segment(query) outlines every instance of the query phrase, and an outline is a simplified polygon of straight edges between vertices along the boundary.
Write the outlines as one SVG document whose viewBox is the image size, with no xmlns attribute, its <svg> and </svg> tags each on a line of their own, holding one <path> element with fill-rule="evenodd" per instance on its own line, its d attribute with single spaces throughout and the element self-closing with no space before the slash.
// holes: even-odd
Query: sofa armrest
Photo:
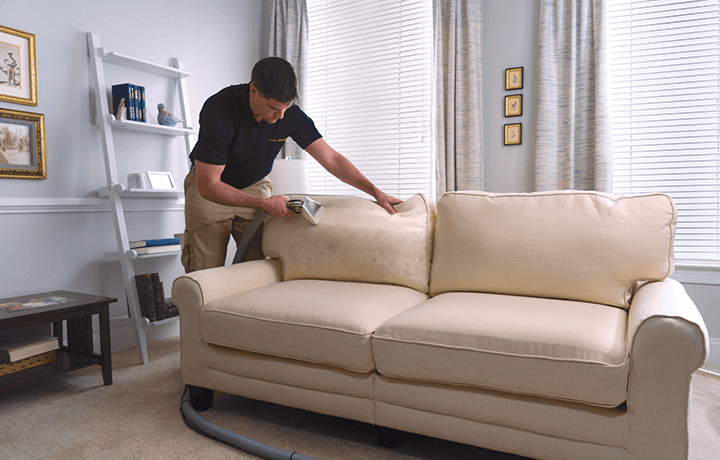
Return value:
<svg viewBox="0 0 720 460">
<path fill-rule="evenodd" d="M 667 361 L 672 358 L 652 351 L 660 349 L 669 342 L 674 350 L 673 357 L 678 359 L 677 366 L 691 373 L 701 367 L 708 358 L 709 350 L 708 332 L 702 317 L 694 303 L 680 283 L 672 279 L 668 279 L 658 282 L 650 282 L 643 285 L 638 289 L 633 299 L 628 318 L 628 349 L 631 354 L 631 359 L 638 358 Z M 638 343 L 638 340 L 652 340 L 652 347 Z M 651 352 L 646 356 L 637 354 L 645 351 Z M 688 348 L 679 349 L 679 345 L 684 345 Z"/>
<path fill-rule="evenodd" d="M 282 281 L 281 262 L 275 259 L 264 259 L 193 272 L 179 277 L 173 282 L 172 291 L 173 303 L 178 307 L 180 314 L 181 360 L 183 383 L 209 389 L 210 382 L 206 373 L 205 358 L 205 344 L 202 338 L 200 323 L 200 313 L 203 306 L 212 301 L 229 295 Z"/>
<path fill-rule="evenodd" d="M 688 416 L 690 401 L 692 374 L 708 360 L 709 342 L 707 328 L 697 308 L 680 283 L 669 278 L 663 281 L 646 283 L 636 291 L 629 311 L 627 337 L 630 356 L 630 369 L 627 406 L 629 413 L 629 450 L 633 453 L 632 458 L 645 459 L 676 458 L 688 458 Z"/>
<path fill-rule="evenodd" d="M 216 299 L 247 290 L 282 281 L 281 262 L 275 259 L 264 259 L 226 266 L 208 269 L 190 273 L 179 277 L 173 282 L 172 291 L 173 301 L 181 311 L 192 306 L 197 308 Z"/>
</svg>

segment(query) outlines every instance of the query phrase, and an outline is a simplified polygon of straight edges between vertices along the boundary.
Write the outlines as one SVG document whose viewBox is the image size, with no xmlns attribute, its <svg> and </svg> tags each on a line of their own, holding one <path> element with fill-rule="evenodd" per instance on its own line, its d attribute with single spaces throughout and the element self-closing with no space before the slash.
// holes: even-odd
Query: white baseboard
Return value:
<svg viewBox="0 0 720 460">
<path fill-rule="evenodd" d="M 710 338 L 709 342 L 710 354 L 708 360 L 709 364 L 710 363 L 720 364 L 720 339 L 716 338 Z"/>
<path fill-rule="evenodd" d="M 131 327 L 124 326 L 111 329 L 111 351 L 113 352 L 137 346 L 134 331 Z M 146 337 L 148 342 L 179 336 L 179 321 L 161 327 L 146 328 Z M 95 350 L 100 350 L 100 339 L 99 332 L 94 334 L 94 344 Z"/>
</svg>

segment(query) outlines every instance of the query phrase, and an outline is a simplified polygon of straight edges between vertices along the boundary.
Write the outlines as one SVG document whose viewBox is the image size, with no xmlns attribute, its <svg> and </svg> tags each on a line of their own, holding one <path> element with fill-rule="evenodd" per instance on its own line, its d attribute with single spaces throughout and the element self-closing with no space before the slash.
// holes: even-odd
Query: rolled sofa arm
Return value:
<svg viewBox="0 0 720 460">
<path fill-rule="evenodd" d="M 180 318 L 182 376 L 185 384 L 203 387 L 207 384 L 204 363 L 204 343 L 202 339 L 200 324 L 200 311 L 203 306 L 212 301 L 226 296 L 282 281 L 281 261 L 274 259 L 264 259 L 193 272 L 179 277 L 174 280 L 172 288 L 172 301 L 179 308 Z"/>
<path fill-rule="evenodd" d="M 632 453 L 631 458 L 647 459 L 688 458 L 688 417 L 692 374 L 706 362 L 709 352 L 709 342 L 707 328 L 697 308 L 680 283 L 671 278 L 658 282 L 651 282 L 641 286 L 635 294 L 629 311 L 627 337 L 630 356 L 630 373 L 628 385 L 629 437 L 629 449 Z"/>
</svg>

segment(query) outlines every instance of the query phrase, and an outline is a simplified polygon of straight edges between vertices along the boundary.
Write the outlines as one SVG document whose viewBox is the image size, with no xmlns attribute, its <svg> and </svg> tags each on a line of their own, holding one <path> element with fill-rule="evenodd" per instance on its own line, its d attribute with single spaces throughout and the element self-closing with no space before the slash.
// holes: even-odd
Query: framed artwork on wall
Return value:
<svg viewBox="0 0 720 460">
<path fill-rule="evenodd" d="M 0 178 L 19 178 L 42 179 L 47 178 L 44 131 L 44 115 L 40 114 L 0 109 Z"/>
<path fill-rule="evenodd" d="M 506 90 L 515 90 L 523 88 L 523 67 L 518 67 L 514 68 L 509 68 L 505 70 L 505 84 Z"/>
<path fill-rule="evenodd" d="M 34 106 L 38 106 L 35 46 L 35 35 L 0 25 L 0 101 Z"/>
<path fill-rule="evenodd" d="M 505 96 L 505 117 L 522 116 L 522 94 L 516 94 L 518 95 Z"/>
<path fill-rule="evenodd" d="M 175 184 L 171 175 L 169 172 L 155 171 L 145 171 L 149 181 L 150 188 L 154 190 L 175 190 L 176 188 Z"/>
<path fill-rule="evenodd" d="M 522 126 L 519 122 L 515 124 L 508 124 L 504 125 L 504 145 L 520 145 L 522 142 Z"/>
</svg>

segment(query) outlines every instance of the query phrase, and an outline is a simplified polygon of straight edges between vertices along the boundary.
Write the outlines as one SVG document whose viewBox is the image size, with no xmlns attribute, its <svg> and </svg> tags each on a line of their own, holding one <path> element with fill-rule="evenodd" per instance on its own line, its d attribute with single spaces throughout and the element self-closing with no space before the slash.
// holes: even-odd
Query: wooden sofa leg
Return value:
<svg viewBox="0 0 720 460">
<path fill-rule="evenodd" d="M 212 407 L 214 394 L 214 390 L 210 390 L 205 388 L 188 385 L 189 389 L 191 402 L 194 410 L 200 412 L 206 411 Z"/>
<path fill-rule="evenodd" d="M 376 436 L 377 440 L 377 444 L 382 447 L 389 448 L 394 448 L 402 442 L 404 436 L 404 432 L 394 429 L 377 425 L 375 425 Z"/>
</svg>

